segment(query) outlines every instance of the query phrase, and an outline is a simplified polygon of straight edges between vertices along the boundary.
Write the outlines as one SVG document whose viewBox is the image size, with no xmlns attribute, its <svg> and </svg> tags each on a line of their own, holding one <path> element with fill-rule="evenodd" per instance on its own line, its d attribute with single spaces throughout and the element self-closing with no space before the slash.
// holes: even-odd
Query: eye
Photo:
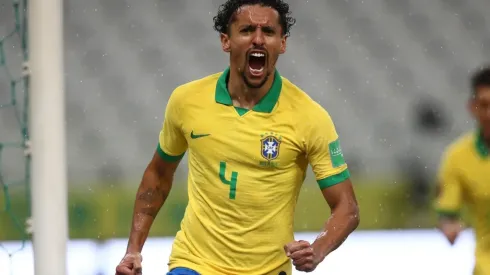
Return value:
<svg viewBox="0 0 490 275">
<path fill-rule="evenodd" d="M 265 33 L 271 35 L 275 34 L 275 30 L 273 28 L 269 27 L 265 27 L 261 30 Z"/>
<path fill-rule="evenodd" d="M 239 31 L 242 33 L 247 33 L 255 31 L 253 30 L 255 29 L 251 26 L 248 26 L 243 28 Z"/>
</svg>

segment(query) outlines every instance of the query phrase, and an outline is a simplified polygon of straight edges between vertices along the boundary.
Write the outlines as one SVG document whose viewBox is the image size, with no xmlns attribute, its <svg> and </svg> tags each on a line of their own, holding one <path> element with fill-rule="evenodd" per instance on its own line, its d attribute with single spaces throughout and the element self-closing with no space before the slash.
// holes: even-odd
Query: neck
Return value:
<svg viewBox="0 0 490 275">
<path fill-rule="evenodd" d="M 230 95 L 233 102 L 234 106 L 248 109 L 252 109 L 267 93 L 271 89 L 274 79 L 274 75 L 272 72 L 269 76 L 266 82 L 259 88 L 249 88 L 245 83 L 241 74 L 236 70 L 230 67 L 230 73 L 228 83 L 228 88 Z"/>
</svg>

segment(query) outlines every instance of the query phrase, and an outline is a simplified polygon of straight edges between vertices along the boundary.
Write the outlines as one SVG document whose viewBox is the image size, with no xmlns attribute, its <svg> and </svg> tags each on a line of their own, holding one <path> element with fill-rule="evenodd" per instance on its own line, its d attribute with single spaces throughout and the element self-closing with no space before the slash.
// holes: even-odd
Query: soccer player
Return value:
<svg viewBox="0 0 490 275">
<path fill-rule="evenodd" d="M 188 203 L 180 230 L 175 237 L 169 262 L 169 275 L 291 275 L 293 264 L 297 270 L 311 272 L 330 253 L 338 248 L 359 223 L 358 207 L 347 166 L 343 156 L 337 132 L 329 114 L 304 92 L 279 74 L 275 66 L 279 56 L 285 52 L 290 29 L 296 21 L 291 17 L 288 4 L 280 0 L 229 0 L 221 6 L 214 20 L 214 27 L 219 32 L 223 51 L 229 54 L 229 66 L 223 71 L 185 84 L 176 88 L 168 101 L 158 147 L 145 172 L 137 193 L 130 236 L 126 254 L 116 269 L 117 274 L 141 274 L 141 252 L 153 221 L 171 189 L 173 175 L 184 153 L 188 152 Z M 311 164 L 320 189 L 332 212 L 323 230 L 312 243 L 304 240 L 294 240 L 293 219 L 298 194 L 306 175 L 308 164 Z"/>
<path fill-rule="evenodd" d="M 463 135 L 454 142 L 446 149 L 440 170 L 436 205 L 439 215 L 439 227 L 450 243 L 453 245 L 458 235 L 463 229 L 463 225 L 459 219 L 459 212 L 463 204 L 467 205 L 473 218 L 476 238 L 476 243 L 474 275 L 483 275 L 490 274 L 490 162 L 490 67 L 478 71 L 473 75 L 471 81 L 472 95 L 468 104 L 470 112 L 477 122 L 477 129 Z"/>
</svg>

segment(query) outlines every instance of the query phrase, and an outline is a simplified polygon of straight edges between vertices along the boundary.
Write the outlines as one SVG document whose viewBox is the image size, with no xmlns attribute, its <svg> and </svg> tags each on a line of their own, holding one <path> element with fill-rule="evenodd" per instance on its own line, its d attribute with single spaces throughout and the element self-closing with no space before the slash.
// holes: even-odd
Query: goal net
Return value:
<svg viewBox="0 0 490 275">
<path fill-rule="evenodd" d="M 14 257 L 16 253 L 24 249 L 26 242 L 29 238 L 30 196 L 30 156 L 28 148 L 29 133 L 28 124 L 29 81 L 25 70 L 27 58 L 27 40 L 26 1 L 6 0 L 0 0 L 0 186 L 1 190 L 0 199 L 0 253 L 5 253 L 10 258 Z M 17 240 L 16 245 L 11 245 L 8 241 Z M 20 239 L 21 245 L 17 244 Z"/>
</svg>

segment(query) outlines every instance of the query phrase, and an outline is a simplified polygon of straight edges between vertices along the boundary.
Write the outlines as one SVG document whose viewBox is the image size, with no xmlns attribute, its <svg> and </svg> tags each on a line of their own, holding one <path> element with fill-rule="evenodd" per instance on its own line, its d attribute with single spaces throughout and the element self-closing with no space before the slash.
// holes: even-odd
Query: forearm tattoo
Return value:
<svg viewBox="0 0 490 275">
<path fill-rule="evenodd" d="M 163 200 L 164 195 L 162 191 L 158 189 L 154 188 L 148 188 L 138 194 L 137 199 L 138 203 L 139 202 L 143 204 L 138 212 L 145 215 L 155 218 L 158 212 L 159 207 L 158 206 Z"/>
<path fill-rule="evenodd" d="M 152 217 L 154 219 L 156 218 L 158 211 L 156 207 L 144 207 L 139 210 L 139 213 Z"/>
</svg>

